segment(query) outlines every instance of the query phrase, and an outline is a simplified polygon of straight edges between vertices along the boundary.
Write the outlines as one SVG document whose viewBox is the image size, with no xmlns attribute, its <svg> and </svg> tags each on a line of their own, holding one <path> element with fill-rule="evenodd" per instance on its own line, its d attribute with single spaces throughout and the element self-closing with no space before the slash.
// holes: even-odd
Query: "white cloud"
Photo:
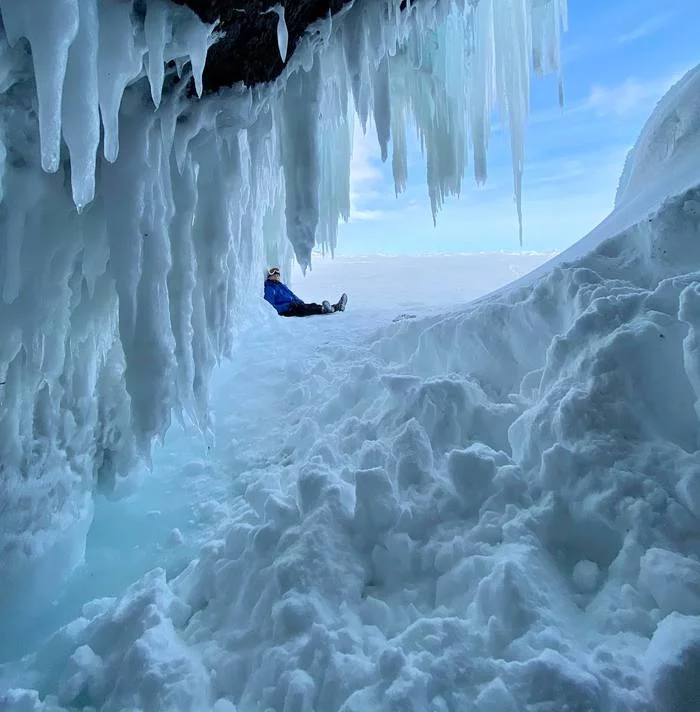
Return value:
<svg viewBox="0 0 700 712">
<path fill-rule="evenodd" d="M 686 74 L 693 66 L 689 65 L 670 72 L 662 76 L 644 78 L 630 77 L 620 83 L 612 85 L 594 84 L 585 98 L 572 102 L 565 102 L 564 107 L 548 108 L 534 112 L 528 119 L 528 127 L 552 123 L 562 126 L 573 117 L 584 115 L 588 112 L 595 112 L 600 118 L 612 117 L 620 119 L 628 119 L 634 114 L 650 114 L 656 104 L 670 88 Z M 502 129 L 495 126 L 494 133 Z"/>
<path fill-rule="evenodd" d="M 386 212 L 379 210 L 372 210 L 352 209 L 352 200 L 351 198 L 351 205 L 350 220 L 361 221 L 374 221 L 381 220 L 384 216 Z"/>
<path fill-rule="evenodd" d="M 670 18 L 668 14 L 662 14 L 651 18 L 635 27 L 631 30 L 617 37 L 615 41 L 619 44 L 624 44 L 636 41 L 652 34 L 656 32 L 666 24 Z"/>
<path fill-rule="evenodd" d="M 378 166 L 379 152 L 376 138 L 369 126 L 366 134 L 363 133 L 359 120 L 355 118 L 353 141 L 353 152 L 350 164 L 350 221 L 355 220 L 363 221 L 380 219 L 383 211 L 367 209 L 367 204 L 380 195 L 383 181 L 382 173 Z"/>
<path fill-rule="evenodd" d="M 353 141 L 353 152 L 350 164 L 350 183 L 351 189 L 360 194 L 367 185 L 372 185 L 381 179 L 381 173 L 376 164 L 379 154 L 376 138 L 369 126 L 366 135 L 363 132 L 359 121 L 356 117 L 354 124 Z"/>
<path fill-rule="evenodd" d="M 581 108 L 593 110 L 602 115 L 612 115 L 623 116 L 641 109 L 649 111 L 668 90 L 675 83 L 684 75 L 685 69 L 665 76 L 641 80 L 631 76 L 623 82 L 613 86 L 593 85 L 589 95 Z"/>
</svg>

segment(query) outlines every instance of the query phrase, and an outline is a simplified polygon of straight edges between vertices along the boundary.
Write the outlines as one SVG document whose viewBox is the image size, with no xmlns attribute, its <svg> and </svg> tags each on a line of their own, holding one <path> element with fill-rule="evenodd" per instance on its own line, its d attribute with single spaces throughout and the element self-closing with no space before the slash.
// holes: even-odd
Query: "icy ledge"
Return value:
<svg viewBox="0 0 700 712">
<path fill-rule="evenodd" d="M 556 69 L 560 25 L 566 6 L 562 0 L 464 3 L 422 1 L 401 12 L 399 0 L 359 1 L 341 16 L 315 25 L 276 84 L 253 92 L 237 88 L 195 103 L 183 96 L 190 72 L 199 91 L 207 48 L 216 38 L 215 29 L 201 24 L 190 11 L 159 0 L 133 3 L 121 0 L 0 0 L 3 28 L 0 38 L 0 299 L 0 458 L 3 470 L 0 485 L 0 565 L 8 573 L 49 552 L 59 571 L 80 560 L 94 485 L 111 488 L 168 428 L 172 412 L 209 432 L 208 381 L 213 363 L 231 353 L 239 320 L 256 302 L 263 263 L 290 261 L 289 239 L 300 262 L 306 266 L 314 243 L 334 248 L 338 218 L 349 213 L 349 167 L 354 109 L 364 126 L 372 114 L 384 155 L 391 149 L 397 191 L 406 181 L 405 123 L 412 115 L 425 148 L 430 198 L 435 213 L 446 195 L 459 192 L 470 142 L 478 181 L 486 177 L 486 150 L 492 111 L 498 104 L 510 121 L 517 196 L 519 191 L 531 58 L 538 70 Z"/>
</svg>

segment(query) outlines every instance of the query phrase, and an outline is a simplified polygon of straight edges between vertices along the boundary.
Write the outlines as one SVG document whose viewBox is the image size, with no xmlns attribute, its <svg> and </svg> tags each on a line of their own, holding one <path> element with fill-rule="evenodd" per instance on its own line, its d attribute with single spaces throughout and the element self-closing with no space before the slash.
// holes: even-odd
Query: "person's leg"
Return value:
<svg viewBox="0 0 700 712">
<path fill-rule="evenodd" d="M 324 313 L 323 307 L 321 305 L 314 303 L 293 303 L 287 311 L 282 314 L 282 316 L 291 317 L 301 317 L 320 314 Z"/>
</svg>

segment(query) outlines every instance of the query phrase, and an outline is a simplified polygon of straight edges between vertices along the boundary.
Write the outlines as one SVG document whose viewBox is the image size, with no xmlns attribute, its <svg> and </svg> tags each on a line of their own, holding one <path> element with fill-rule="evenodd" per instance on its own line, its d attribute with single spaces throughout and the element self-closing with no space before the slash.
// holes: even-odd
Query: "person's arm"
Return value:
<svg viewBox="0 0 700 712">
<path fill-rule="evenodd" d="M 284 294 L 279 288 L 279 284 L 272 282 L 265 282 L 264 296 L 265 300 L 269 302 L 279 314 L 281 309 L 283 309 L 287 302 L 284 298 Z"/>
<path fill-rule="evenodd" d="M 265 281 L 264 288 L 264 299 L 270 303 L 271 305 L 275 306 L 275 297 L 276 291 L 271 283 Z"/>
<path fill-rule="evenodd" d="M 303 303 L 303 300 L 298 297 L 284 284 L 279 285 L 284 289 L 287 294 L 289 300 L 293 303 Z"/>
</svg>

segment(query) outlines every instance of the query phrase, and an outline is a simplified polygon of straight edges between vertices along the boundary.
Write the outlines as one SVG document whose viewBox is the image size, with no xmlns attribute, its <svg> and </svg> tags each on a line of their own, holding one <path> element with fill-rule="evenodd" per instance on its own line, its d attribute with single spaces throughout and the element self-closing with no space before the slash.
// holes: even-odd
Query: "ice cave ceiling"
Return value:
<svg viewBox="0 0 700 712">
<path fill-rule="evenodd" d="M 250 86 L 259 83 L 273 80 L 279 75 L 284 66 L 277 48 L 277 30 L 278 16 L 273 12 L 266 12 L 275 6 L 275 0 L 174 0 L 179 4 L 189 6 L 206 24 L 218 21 L 217 30 L 224 36 L 209 49 L 203 78 L 205 91 L 212 92 L 241 81 Z M 284 7 L 285 18 L 289 39 L 287 58 L 292 55 L 298 42 L 310 24 L 317 20 L 336 13 L 351 0 L 287 0 L 278 4 Z"/>
</svg>

